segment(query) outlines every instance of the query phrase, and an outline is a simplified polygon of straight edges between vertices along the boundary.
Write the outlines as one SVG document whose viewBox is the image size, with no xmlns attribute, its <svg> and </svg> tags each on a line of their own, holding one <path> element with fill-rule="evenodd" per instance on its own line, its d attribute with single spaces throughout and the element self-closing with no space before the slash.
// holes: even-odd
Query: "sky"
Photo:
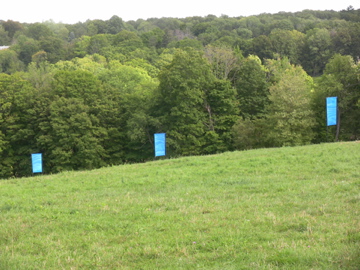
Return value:
<svg viewBox="0 0 360 270">
<path fill-rule="evenodd" d="M 210 14 L 216 16 L 227 15 L 232 17 L 258 15 L 262 13 L 293 12 L 301 11 L 305 9 L 318 10 L 332 10 L 339 11 L 345 9 L 351 5 L 358 10 L 359 4 L 355 5 L 353 0 L 335 1 L 337 0 L 302 0 L 298 1 L 284 0 L 249 0 L 245 1 L 227 0 L 222 0 L 218 1 L 214 0 L 182 0 L 178 1 L 160 0 L 85 0 L 63 0 L 59 1 L 39 0 L 1 0 L 0 7 L 0 20 L 11 20 L 26 23 L 43 22 L 51 20 L 57 23 L 66 23 L 71 24 L 97 19 L 106 20 L 110 19 L 113 15 L 117 15 L 125 21 L 141 19 L 168 17 L 178 18 L 182 18 L 194 16 L 206 16 Z"/>
</svg>

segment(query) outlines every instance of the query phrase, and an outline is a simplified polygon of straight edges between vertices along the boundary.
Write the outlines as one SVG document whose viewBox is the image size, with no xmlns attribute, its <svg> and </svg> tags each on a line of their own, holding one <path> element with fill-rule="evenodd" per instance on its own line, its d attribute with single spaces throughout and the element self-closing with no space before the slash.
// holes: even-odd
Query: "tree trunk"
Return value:
<svg viewBox="0 0 360 270">
<path fill-rule="evenodd" d="M 337 114 L 337 125 L 336 134 L 335 141 L 338 142 L 339 140 L 340 124 L 340 112 L 338 109 Z"/>
</svg>

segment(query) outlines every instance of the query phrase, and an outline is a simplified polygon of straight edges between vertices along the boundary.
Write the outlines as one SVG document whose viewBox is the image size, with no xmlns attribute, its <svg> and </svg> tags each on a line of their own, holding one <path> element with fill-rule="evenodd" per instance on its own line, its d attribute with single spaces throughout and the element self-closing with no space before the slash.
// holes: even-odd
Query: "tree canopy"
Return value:
<svg viewBox="0 0 360 270">
<path fill-rule="evenodd" d="M 262 14 L 248 17 L 215 16 L 179 18 L 153 18 L 145 20 L 124 21 L 116 15 L 107 20 L 90 20 L 71 25 L 51 22 L 28 24 L 11 21 L 0 21 L 0 178 L 17 177 L 31 174 L 30 153 L 44 153 L 44 173 L 88 169 L 131 162 L 141 162 L 153 159 L 153 133 L 167 132 L 167 152 L 170 157 L 177 156 L 211 154 L 238 149 L 299 145 L 338 140 L 356 140 L 360 138 L 360 11 L 352 8 L 339 11 L 305 11 L 293 13 Z M 325 128 L 325 99 L 329 96 L 337 96 L 339 101 L 339 126 Z"/>
</svg>

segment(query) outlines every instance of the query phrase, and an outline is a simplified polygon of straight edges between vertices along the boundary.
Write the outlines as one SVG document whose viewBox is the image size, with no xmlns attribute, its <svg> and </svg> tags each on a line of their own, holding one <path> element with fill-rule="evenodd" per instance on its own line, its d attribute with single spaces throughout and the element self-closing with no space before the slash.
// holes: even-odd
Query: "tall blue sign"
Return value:
<svg viewBox="0 0 360 270">
<path fill-rule="evenodd" d="M 337 97 L 327 97 L 326 99 L 326 103 L 327 121 L 327 126 L 336 125 L 337 125 Z"/>
<path fill-rule="evenodd" d="M 154 141 L 155 153 L 155 157 L 160 156 L 165 156 L 166 154 L 166 133 L 157 133 L 155 134 L 154 135 Z"/>
<path fill-rule="evenodd" d="M 42 155 L 41 153 L 37 153 L 35 154 L 31 154 L 32 158 L 32 169 L 33 173 L 42 173 Z"/>
</svg>

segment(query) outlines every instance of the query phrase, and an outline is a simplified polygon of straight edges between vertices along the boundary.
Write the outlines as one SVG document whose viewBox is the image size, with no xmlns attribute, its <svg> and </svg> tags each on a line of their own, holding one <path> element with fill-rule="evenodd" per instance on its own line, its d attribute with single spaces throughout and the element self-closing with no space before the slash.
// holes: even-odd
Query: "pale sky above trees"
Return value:
<svg viewBox="0 0 360 270">
<path fill-rule="evenodd" d="M 91 1 L 79 0 L 45 1 L 47 0 L 13 0 L 7 1 L 3 0 L 1 4 L 0 9 L 0 20 L 11 20 L 28 23 L 41 22 L 52 20 L 55 22 L 73 23 L 96 19 L 106 20 L 110 19 L 113 15 L 117 15 L 125 21 L 141 19 L 168 17 L 176 17 L 181 18 L 193 16 L 206 16 L 210 14 L 218 16 L 227 15 L 231 17 L 257 15 L 262 13 L 293 12 L 301 11 L 305 9 L 318 10 L 332 10 L 339 11 L 345 9 L 351 5 L 356 9 L 360 7 L 352 0 L 339 1 L 317 0 L 288 1 L 282 0 L 263 0 L 241 1 L 228 0 L 216 1 L 203 1 L 186 0 L 178 1 L 156 0 L 151 1 L 147 0 L 116 1 L 112 0 Z"/>
</svg>

